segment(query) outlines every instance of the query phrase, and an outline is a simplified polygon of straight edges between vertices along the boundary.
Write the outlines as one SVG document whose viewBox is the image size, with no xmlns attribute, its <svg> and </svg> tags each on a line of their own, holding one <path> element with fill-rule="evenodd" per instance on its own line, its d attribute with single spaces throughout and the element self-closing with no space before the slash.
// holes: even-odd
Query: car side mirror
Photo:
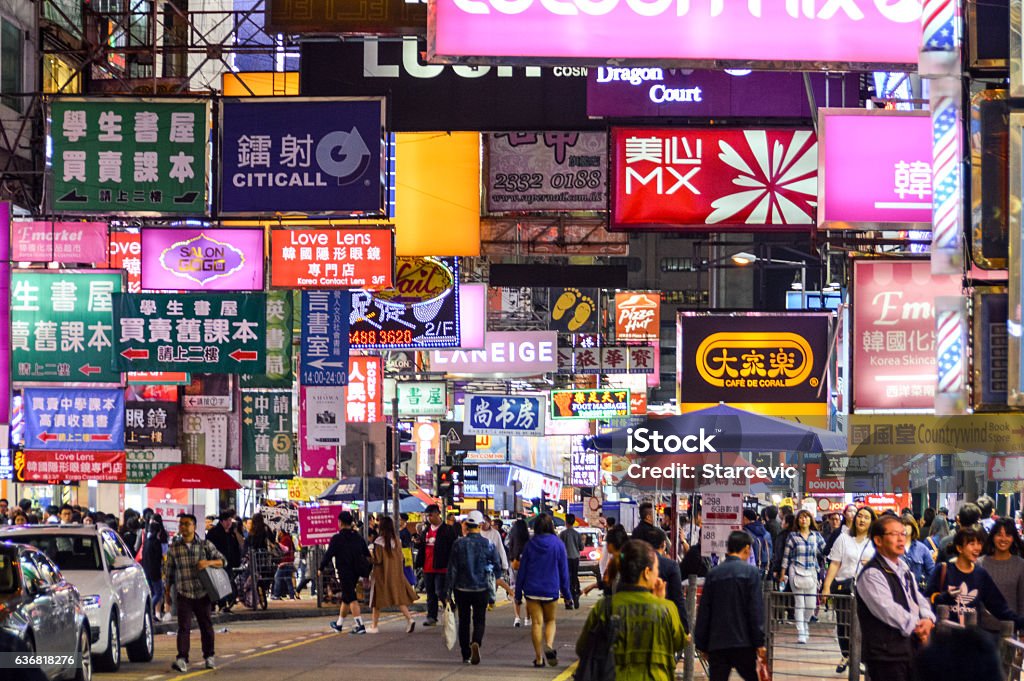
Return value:
<svg viewBox="0 0 1024 681">
<path fill-rule="evenodd" d="M 114 560 L 110 569 L 117 570 L 129 568 L 136 564 L 133 558 L 123 556 L 117 556 Z"/>
</svg>

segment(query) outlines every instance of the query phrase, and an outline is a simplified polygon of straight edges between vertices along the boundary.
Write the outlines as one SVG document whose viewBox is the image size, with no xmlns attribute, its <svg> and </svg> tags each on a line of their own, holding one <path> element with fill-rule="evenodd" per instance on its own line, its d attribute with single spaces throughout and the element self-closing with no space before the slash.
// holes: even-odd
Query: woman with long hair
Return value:
<svg viewBox="0 0 1024 681">
<path fill-rule="evenodd" d="M 823 562 L 825 541 L 818 531 L 812 513 L 802 508 L 796 515 L 795 528 L 787 537 L 781 565 L 781 580 L 789 585 L 790 591 L 795 594 L 795 617 L 799 644 L 807 644 L 809 631 L 808 619 L 814 611 L 817 600 L 818 581 L 820 568 Z"/>
<path fill-rule="evenodd" d="M 521 555 L 524 548 L 530 540 L 530 534 L 528 524 L 524 518 L 518 518 L 512 525 L 509 531 L 507 540 L 508 546 L 508 552 L 507 556 L 510 567 L 510 575 L 513 588 L 517 577 Z M 513 604 L 515 617 L 513 626 L 517 628 L 523 624 L 521 609 L 521 604 L 514 599 Z M 531 622 L 527 614 L 525 625 L 530 626 Z"/>
<path fill-rule="evenodd" d="M 830 564 L 826 575 L 822 592 L 822 596 L 840 595 L 845 597 L 836 601 L 835 608 L 837 623 L 837 636 L 840 647 L 842 658 L 836 669 L 836 674 L 845 672 L 849 663 L 850 641 L 850 625 L 852 621 L 852 601 L 854 580 L 862 567 L 874 557 L 875 551 L 873 544 L 869 537 L 869 530 L 876 517 L 875 511 L 866 506 L 857 510 L 848 533 L 840 533 L 829 555 Z"/>
<path fill-rule="evenodd" d="M 366 632 L 372 634 L 378 633 L 378 626 L 381 609 L 387 607 L 398 607 L 407 620 L 406 633 L 413 633 L 415 626 L 409 607 L 418 598 L 404 575 L 404 557 L 401 541 L 396 533 L 393 519 L 389 516 L 382 516 L 377 526 L 378 536 L 371 545 L 371 559 L 372 565 L 370 603 L 372 610 L 372 623 Z"/>
<path fill-rule="evenodd" d="M 151 592 L 155 618 L 160 621 L 170 620 L 170 613 L 166 608 L 164 596 L 164 588 L 162 570 L 164 557 L 168 543 L 168 534 L 164 528 L 162 516 L 155 513 L 150 519 L 144 536 L 142 548 L 141 563 L 149 585 Z"/>
<path fill-rule="evenodd" d="M 564 544 L 556 537 L 553 519 L 548 514 L 539 514 L 534 523 L 534 536 L 523 549 L 515 590 L 515 601 L 520 603 L 525 595 L 528 615 L 532 622 L 531 636 L 535 654 L 534 667 L 542 667 L 546 663 L 555 667 L 558 663 L 554 641 L 556 630 L 556 617 L 559 595 L 567 599 L 572 598 L 568 572 L 568 561 Z"/>
<path fill-rule="evenodd" d="M 985 542 L 978 564 L 986 570 L 1011 608 L 1019 615 L 1024 615 L 1024 543 L 1019 535 L 1015 522 L 1010 518 L 1001 518 L 996 520 Z M 986 610 L 981 613 L 979 625 L 998 638 L 1001 630 L 1001 623 Z"/>
<path fill-rule="evenodd" d="M 251 528 L 248 535 L 245 539 L 243 550 L 243 554 L 247 554 L 253 550 L 269 550 L 272 542 L 273 535 L 261 513 L 256 513 L 251 519 Z"/>
<path fill-rule="evenodd" d="M 935 565 L 930 547 L 920 541 L 918 523 L 912 518 L 904 517 L 902 520 L 907 541 L 905 552 L 901 558 L 911 570 L 919 587 L 923 591 Z"/>
<path fill-rule="evenodd" d="M 589 594 L 593 589 L 600 588 L 605 596 L 611 596 L 614 592 L 617 585 L 619 573 L 619 556 L 623 547 L 629 536 L 621 525 L 617 525 L 608 531 L 605 540 L 604 553 L 601 560 L 600 578 L 583 590 L 583 595 Z"/>
</svg>

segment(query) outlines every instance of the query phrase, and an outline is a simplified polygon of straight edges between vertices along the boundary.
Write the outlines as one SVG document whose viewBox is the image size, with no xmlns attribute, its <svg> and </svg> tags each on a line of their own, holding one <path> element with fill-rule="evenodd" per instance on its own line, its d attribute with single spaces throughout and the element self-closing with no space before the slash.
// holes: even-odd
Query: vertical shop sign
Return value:
<svg viewBox="0 0 1024 681">
<path fill-rule="evenodd" d="M 182 416 L 182 442 L 183 463 L 203 464 L 221 468 L 229 468 L 230 438 L 229 427 L 237 427 L 237 422 L 233 422 L 228 414 L 201 413 L 187 412 Z"/>
<path fill-rule="evenodd" d="M 123 389 L 26 388 L 23 393 L 25 408 L 25 449 L 44 450 L 124 450 L 124 422 L 125 410 Z"/>
<path fill-rule="evenodd" d="M 301 391 L 300 409 L 304 420 L 304 431 L 305 445 L 314 449 L 330 447 L 330 458 L 335 457 L 333 448 L 346 443 L 345 411 L 345 396 L 343 387 L 327 386 L 302 386 Z M 325 466 L 320 463 L 312 474 L 305 477 L 323 477 L 320 473 Z M 303 461 L 312 467 L 313 461 Z M 328 467 L 333 471 L 333 464 Z"/>
<path fill-rule="evenodd" d="M 266 298 L 264 294 L 216 293 L 195 294 L 152 294 L 132 295 L 114 294 L 115 319 L 118 331 L 115 335 L 115 357 L 120 368 L 131 370 L 173 370 L 212 373 L 237 373 L 262 371 L 265 367 L 266 345 Z"/>
<path fill-rule="evenodd" d="M 205 214 L 207 209 L 208 141 L 208 104 L 204 101 L 177 99 L 148 100 L 61 98 L 51 103 L 52 174 L 51 207 L 55 212 L 99 212 L 115 214 Z"/>
<path fill-rule="evenodd" d="M 244 391 L 242 397 L 243 456 L 242 479 L 272 479 L 289 478 L 293 476 L 294 437 L 292 429 L 292 395 L 290 391 Z"/>
<path fill-rule="evenodd" d="M 933 409 L 937 375 L 935 344 L 935 298 L 941 296 L 960 296 L 961 278 L 955 275 L 933 275 L 929 260 L 875 261 L 854 261 L 853 280 L 853 408 L 857 410 L 890 409 Z"/>
<path fill-rule="evenodd" d="M 364 356 L 355 356 L 349 358 L 349 372 L 346 390 L 345 419 L 347 423 L 377 423 L 383 421 L 382 394 L 382 362 L 380 357 Z"/>
<path fill-rule="evenodd" d="M 593 487 L 598 485 L 600 477 L 600 453 L 574 448 L 570 455 L 570 485 L 574 487 Z"/>
<path fill-rule="evenodd" d="M 1008 395 L 1008 354 L 1009 340 L 1007 323 L 1008 317 L 1008 293 L 1002 287 L 976 287 L 973 297 L 973 347 L 974 351 L 973 404 L 974 410 L 987 409 L 1000 410 L 1006 406 Z"/>
<path fill-rule="evenodd" d="M 262 373 L 240 375 L 240 384 L 242 388 L 291 388 L 293 376 L 292 357 L 293 353 L 292 342 L 294 322 L 293 295 L 291 291 L 271 290 L 266 294 L 266 370 Z"/>
<path fill-rule="evenodd" d="M 88 382 L 121 383 L 120 371 L 112 368 L 112 342 L 115 335 L 113 329 L 112 294 L 121 292 L 122 278 L 120 272 L 100 271 L 85 272 L 39 271 L 22 271 L 13 272 L 11 295 L 11 328 L 12 374 L 15 381 Z"/>
<path fill-rule="evenodd" d="M 300 385 L 318 385 L 345 386 L 348 364 L 349 338 L 349 325 L 351 310 L 351 294 L 346 291 L 303 291 L 301 295 L 302 335 L 301 340 Z"/>
</svg>

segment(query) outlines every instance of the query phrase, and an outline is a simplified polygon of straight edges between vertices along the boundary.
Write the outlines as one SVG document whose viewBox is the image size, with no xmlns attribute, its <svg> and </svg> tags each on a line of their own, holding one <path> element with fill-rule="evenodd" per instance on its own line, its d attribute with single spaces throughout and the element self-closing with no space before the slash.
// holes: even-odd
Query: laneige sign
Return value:
<svg viewBox="0 0 1024 681">
<path fill-rule="evenodd" d="M 557 332 L 539 331 L 535 332 L 496 332 L 487 334 L 485 348 L 481 350 L 458 350 L 434 351 L 430 353 L 431 370 L 460 376 L 493 375 L 536 375 L 557 371 Z"/>
</svg>

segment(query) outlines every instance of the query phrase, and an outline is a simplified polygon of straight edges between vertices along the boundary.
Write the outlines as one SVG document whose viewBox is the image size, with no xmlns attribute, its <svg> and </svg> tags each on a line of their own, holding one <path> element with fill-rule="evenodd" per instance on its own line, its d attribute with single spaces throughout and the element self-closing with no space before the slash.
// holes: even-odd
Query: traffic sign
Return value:
<svg viewBox="0 0 1024 681">
<path fill-rule="evenodd" d="M 464 423 L 460 421 L 440 421 L 440 434 L 445 437 L 450 449 L 454 451 L 476 451 L 476 440 L 475 436 L 464 434 Z"/>
</svg>

